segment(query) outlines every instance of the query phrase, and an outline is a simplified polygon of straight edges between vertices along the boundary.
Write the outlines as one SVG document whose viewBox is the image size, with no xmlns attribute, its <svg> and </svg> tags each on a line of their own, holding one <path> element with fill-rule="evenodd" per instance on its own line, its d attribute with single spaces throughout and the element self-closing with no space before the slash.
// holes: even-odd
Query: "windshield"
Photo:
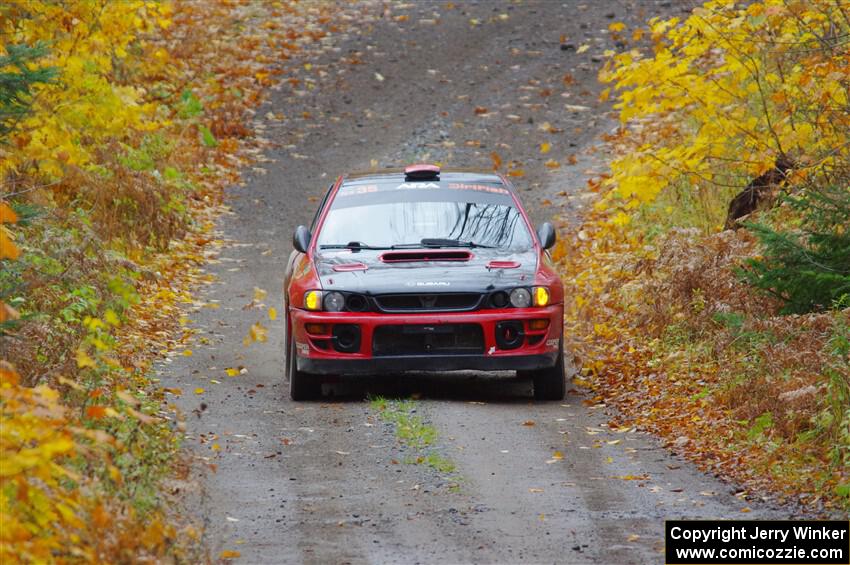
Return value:
<svg viewBox="0 0 850 565">
<path fill-rule="evenodd" d="M 367 246 L 380 247 L 420 243 L 424 240 L 444 240 L 443 245 L 461 244 L 520 250 L 526 250 L 532 246 L 532 240 L 523 217 L 508 194 L 481 194 L 466 190 L 436 190 L 403 191 L 347 197 L 343 192 L 335 199 L 321 228 L 317 242 L 319 247 L 344 245 L 354 242 Z"/>
</svg>

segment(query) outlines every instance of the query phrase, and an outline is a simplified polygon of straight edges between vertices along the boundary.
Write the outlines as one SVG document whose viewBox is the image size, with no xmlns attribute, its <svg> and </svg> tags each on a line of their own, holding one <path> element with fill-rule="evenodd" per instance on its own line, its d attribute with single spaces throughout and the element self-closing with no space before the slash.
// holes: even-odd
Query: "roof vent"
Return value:
<svg viewBox="0 0 850 565">
<path fill-rule="evenodd" d="M 405 176 L 405 181 L 422 181 L 439 179 L 440 171 L 440 167 L 435 165 L 425 164 L 415 164 L 407 166 L 404 170 Z"/>
</svg>

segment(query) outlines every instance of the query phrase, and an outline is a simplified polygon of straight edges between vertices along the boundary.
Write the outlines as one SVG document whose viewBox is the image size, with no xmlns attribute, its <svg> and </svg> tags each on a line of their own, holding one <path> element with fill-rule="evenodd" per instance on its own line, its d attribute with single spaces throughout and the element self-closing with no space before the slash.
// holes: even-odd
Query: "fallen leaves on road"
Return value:
<svg viewBox="0 0 850 565">
<path fill-rule="evenodd" d="M 502 160 L 498 153 L 497 154 L 495 151 L 490 153 L 490 157 L 492 162 L 492 166 L 493 170 L 499 170 L 502 165 Z"/>
</svg>

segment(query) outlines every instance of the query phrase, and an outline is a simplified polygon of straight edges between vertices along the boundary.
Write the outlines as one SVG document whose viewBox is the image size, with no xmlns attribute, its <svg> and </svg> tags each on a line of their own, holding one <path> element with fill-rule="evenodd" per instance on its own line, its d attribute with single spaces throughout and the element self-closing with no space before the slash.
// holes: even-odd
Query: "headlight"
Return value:
<svg viewBox="0 0 850 565">
<path fill-rule="evenodd" d="M 515 288 L 510 293 L 510 302 L 513 307 L 523 308 L 531 306 L 531 295 L 527 289 L 523 288 Z"/>
<path fill-rule="evenodd" d="M 331 312 L 338 312 L 344 309 L 345 303 L 345 298 L 341 293 L 337 292 L 331 292 L 326 294 L 323 301 L 324 309 Z"/>
<path fill-rule="evenodd" d="M 322 292 L 318 290 L 308 290 L 304 295 L 304 307 L 308 310 L 318 311 L 322 309 Z"/>
<path fill-rule="evenodd" d="M 540 307 L 547 306 L 550 300 L 550 296 L 548 288 L 543 286 L 533 287 L 533 299 L 534 305 Z"/>
</svg>

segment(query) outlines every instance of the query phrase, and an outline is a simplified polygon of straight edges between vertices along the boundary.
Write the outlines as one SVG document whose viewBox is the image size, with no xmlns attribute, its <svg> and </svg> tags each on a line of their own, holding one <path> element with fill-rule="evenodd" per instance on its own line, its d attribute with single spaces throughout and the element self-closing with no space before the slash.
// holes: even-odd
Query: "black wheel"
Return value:
<svg viewBox="0 0 850 565">
<path fill-rule="evenodd" d="M 294 401 L 299 401 L 315 399 L 321 397 L 321 380 L 319 376 L 298 371 L 297 366 L 294 341 L 287 335 L 288 349 L 286 363 L 286 372 L 289 383 L 289 390 L 290 398 Z"/>
<path fill-rule="evenodd" d="M 533 390 L 534 398 L 538 400 L 563 400 L 566 390 L 563 347 L 562 346 L 556 363 L 553 367 L 525 372 L 524 374 L 531 377 L 533 381 Z"/>
</svg>

